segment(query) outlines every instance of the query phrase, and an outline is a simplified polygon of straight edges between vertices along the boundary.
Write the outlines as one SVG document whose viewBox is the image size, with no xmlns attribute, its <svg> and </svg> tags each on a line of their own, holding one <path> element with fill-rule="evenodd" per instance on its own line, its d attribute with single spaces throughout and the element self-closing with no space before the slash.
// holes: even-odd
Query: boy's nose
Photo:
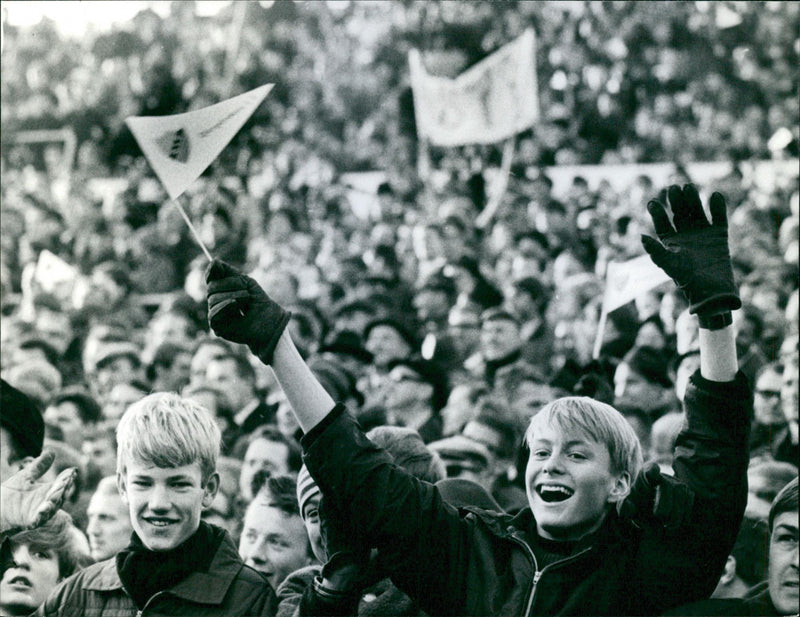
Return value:
<svg viewBox="0 0 800 617">
<path fill-rule="evenodd" d="M 12 558 L 13 563 L 9 566 L 19 569 L 30 570 L 30 553 L 27 546 L 22 545 L 13 551 Z"/>
<path fill-rule="evenodd" d="M 149 508 L 154 511 L 161 511 L 169 509 L 171 503 L 168 491 L 163 487 L 154 487 L 150 494 L 148 502 Z"/>
</svg>

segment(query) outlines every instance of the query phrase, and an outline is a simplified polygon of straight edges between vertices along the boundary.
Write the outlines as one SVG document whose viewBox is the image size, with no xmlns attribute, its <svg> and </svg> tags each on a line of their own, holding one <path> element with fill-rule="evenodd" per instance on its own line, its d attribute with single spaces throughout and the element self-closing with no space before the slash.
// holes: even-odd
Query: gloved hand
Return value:
<svg viewBox="0 0 800 617">
<path fill-rule="evenodd" d="M 632 487 L 631 492 L 619 506 L 619 513 L 621 517 L 630 519 L 636 526 L 640 527 L 654 524 L 669 529 L 677 529 L 690 517 L 695 495 L 689 487 L 671 476 L 662 474 L 657 464 L 651 463 L 642 470 Z"/>
<path fill-rule="evenodd" d="M 327 561 L 322 570 L 322 578 L 340 592 L 359 591 L 369 559 L 370 547 L 363 542 L 357 533 L 349 527 L 343 514 L 337 509 L 323 496 L 319 503 L 320 534 L 327 553 Z"/>
<path fill-rule="evenodd" d="M 209 325 L 217 335 L 232 342 L 247 344 L 251 351 L 266 364 L 271 364 L 275 347 L 292 314 L 270 298 L 254 279 L 241 273 L 226 263 L 216 259 L 207 267 L 206 274 Z"/>
<path fill-rule="evenodd" d="M 690 312 L 701 317 L 724 313 L 742 307 L 735 285 L 728 244 L 726 206 L 724 198 L 720 193 L 714 192 L 709 201 L 712 223 L 709 223 L 703 210 L 698 192 L 693 185 L 685 185 L 682 189 L 674 184 L 667 190 L 668 201 L 673 213 L 674 228 L 661 202 L 651 200 L 647 206 L 660 242 L 647 235 L 642 235 L 642 244 L 654 262 L 671 277 L 686 296 L 690 304 Z"/>
</svg>

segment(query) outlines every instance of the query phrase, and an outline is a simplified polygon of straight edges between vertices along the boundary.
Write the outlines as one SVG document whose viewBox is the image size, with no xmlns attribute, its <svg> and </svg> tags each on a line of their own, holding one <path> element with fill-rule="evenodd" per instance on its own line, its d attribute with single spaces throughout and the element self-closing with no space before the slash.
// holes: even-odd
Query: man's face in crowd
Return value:
<svg viewBox="0 0 800 617">
<path fill-rule="evenodd" d="M 95 561 L 100 561 L 115 555 L 128 545 L 132 529 L 128 508 L 119 495 L 106 492 L 96 492 L 92 497 L 87 508 L 88 524 L 86 529 L 92 557 Z"/>
<path fill-rule="evenodd" d="M 288 457 L 289 453 L 289 447 L 283 443 L 260 438 L 255 440 L 247 447 L 240 475 L 240 491 L 247 502 L 253 499 L 251 484 L 256 473 L 263 471 L 270 475 L 281 475 L 289 473 Z"/>
<path fill-rule="evenodd" d="M 224 353 L 220 348 L 215 345 L 205 344 L 197 348 L 190 361 L 190 384 L 194 386 L 204 385 L 206 381 L 206 371 L 211 360 L 221 357 Z"/>
<path fill-rule="evenodd" d="M 322 539 L 319 512 L 319 507 L 321 496 L 316 494 L 308 499 L 303 506 L 302 518 L 304 523 L 309 541 L 313 552 L 315 556 L 320 563 L 325 563 L 327 560 L 327 556 Z"/>
<path fill-rule="evenodd" d="M 526 492 L 536 521 L 539 534 L 548 539 L 563 540 L 576 540 L 597 529 L 601 524 L 611 504 L 625 497 L 631 484 L 627 473 L 612 473 L 610 455 L 607 447 L 585 435 L 578 434 L 566 435 L 557 427 L 547 423 L 540 414 L 533 419 L 533 437 L 530 447 L 530 455 L 526 471 Z"/>
<path fill-rule="evenodd" d="M 430 289 L 422 289 L 414 295 L 413 303 L 419 318 L 423 323 L 430 322 L 435 322 L 439 323 L 445 321 L 450 310 L 450 304 L 446 292 Z"/>
<path fill-rule="evenodd" d="M 215 473 L 203 483 L 199 462 L 178 467 L 162 468 L 140 461 L 133 460 L 128 462 L 125 474 L 118 474 L 118 484 L 123 500 L 127 503 L 131 522 L 134 530 L 147 548 L 154 551 L 166 551 L 177 547 L 197 531 L 203 507 L 210 506 L 219 487 L 219 476 Z"/>
<path fill-rule="evenodd" d="M 781 398 L 781 407 L 786 421 L 797 423 L 798 419 L 798 366 L 796 356 L 793 361 L 785 363 L 784 370 L 782 375 Z"/>
<path fill-rule="evenodd" d="M 184 352 L 178 352 L 173 359 L 172 363 L 168 368 L 163 366 L 160 370 L 159 377 L 164 390 L 180 392 L 190 381 L 191 354 L 188 351 Z"/>
<path fill-rule="evenodd" d="M 768 587 L 771 601 L 781 615 L 797 614 L 799 600 L 798 591 L 799 587 L 798 550 L 798 510 L 780 513 L 774 520 L 773 530 L 770 537 Z"/>
<path fill-rule="evenodd" d="M 34 611 L 43 603 L 60 579 L 60 574 L 57 554 L 54 550 L 35 547 L 28 544 L 13 545 L 12 554 L 14 565 L 5 571 L 0 582 L 0 606 L 3 610 L 3 614 L 14 615 L 25 615 Z"/>
<path fill-rule="evenodd" d="M 111 420 L 119 420 L 130 405 L 144 397 L 146 393 L 138 388 L 127 383 L 121 383 L 112 387 L 106 399 L 103 409 L 103 418 Z"/>
<path fill-rule="evenodd" d="M 129 383 L 139 377 L 139 373 L 138 366 L 132 358 L 126 355 L 120 355 L 106 361 L 102 366 L 95 369 L 94 382 L 95 389 L 98 399 L 105 401 L 112 389 L 119 384 Z"/>
<path fill-rule="evenodd" d="M 83 441 L 81 448 L 82 453 L 93 466 L 100 471 L 103 477 L 116 474 L 116 451 L 113 443 L 110 438 L 93 438 Z"/>
<path fill-rule="evenodd" d="M 664 388 L 658 384 L 652 382 L 634 370 L 625 362 L 620 362 L 614 374 L 614 389 L 615 401 L 624 400 L 644 409 L 651 409 L 653 404 L 663 400 Z"/>
<path fill-rule="evenodd" d="M 59 353 L 63 354 L 67 349 L 74 335 L 72 325 L 69 316 L 65 313 L 45 308 L 38 308 L 34 324 L 36 330 L 42 338 L 50 343 Z"/>
<path fill-rule="evenodd" d="M 57 426 L 62 430 L 65 442 L 74 448 L 80 449 L 82 441 L 82 432 L 84 428 L 84 424 L 81 418 L 77 405 L 71 401 L 65 401 L 55 405 L 47 406 L 43 415 L 45 422 Z"/>
<path fill-rule="evenodd" d="M 781 425 L 786 422 L 781 405 L 782 376 L 776 371 L 768 369 L 758 377 L 755 385 L 754 402 L 754 414 L 757 422 L 764 425 Z"/>
<path fill-rule="evenodd" d="M 485 322 L 482 326 L 481 331 L 481 346 L 483 354 L 486 360 L 492 361 L 501 359 L 518 350 L 521 344 L 519 328 L 515 322 L 505 319 L 497 319 Z"/>
<path fill-rule="evenodd" d="M 409 354 L 410 348 L 408 344 L 398 332 L 391 326 L 379 325 L 372 328 L 370 331 L 365 344 L 366 349 L 373 354 L 373 361 L 376 366 L 386 366 L 390 360 L 398 358 L 404 358 Z"/>
<path fill-rule="evenodd" d="M 236 412 L 240 410 L 252 400 L 254 395 L 252 385 L 240 376 L 237 369 L 236 361 L 232 358 L 219 358 L 210 360 L 206 369 L 206 383 L 222 392 L 226 396 L 230 408 Z"/>
<path fill-rule="evenodd" d="M 261 572 L 266 576 L 273 588 L 277 588 L 287 575 L 309 563 L 309 541 L 303 519 L 298 515 L 288 514 L 276 507 L 269 505 L 269 493 L 261 492 L 249 506 L 245 516 L 239 549 L 240 555 L 246 564 Z"/>
</svg>

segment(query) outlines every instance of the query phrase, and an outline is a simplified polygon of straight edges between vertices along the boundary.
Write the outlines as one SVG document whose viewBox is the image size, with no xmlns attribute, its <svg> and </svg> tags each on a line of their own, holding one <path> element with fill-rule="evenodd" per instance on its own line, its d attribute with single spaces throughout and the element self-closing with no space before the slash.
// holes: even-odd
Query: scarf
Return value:
<svg viewBox="0 0 800 617">
<path fill-rule="evenodd" d="M 125 589 L 131 596 L 138 609 L 142 610 L 150 598 L 159 591 L 167 590 L 183 580 L 193 572 L 204 572 L 208 570 L 211 562 L 224 537 L 224 531 L 201 521 L 200 526 L 193 535 L 176 548 L 165 551 L 152 551 L 145 546 L 135 532 L 132 533 L 130 544 L 116 556 L 117 571 Z"/>
</svg>

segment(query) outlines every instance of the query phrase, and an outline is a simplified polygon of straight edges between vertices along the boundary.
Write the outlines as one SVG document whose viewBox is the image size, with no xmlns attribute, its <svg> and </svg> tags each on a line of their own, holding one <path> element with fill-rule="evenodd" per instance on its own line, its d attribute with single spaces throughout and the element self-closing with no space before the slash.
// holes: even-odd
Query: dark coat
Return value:
<svg viewBox="0 0 800 617">
<path fill-rule="evenodd" d="M 233 617 L 237 615 L 246 616 L 273 616 L 276 610 L 276 596 L 268 581 L 259 573 L 243 563 L 230 536 L 227 532 L 212 561 L 207 572 L 196 572 L 168 590 L 158 593 L 151 598 L 141 613 L 123 586 L 117 571 L 115 558 L 96 563 L 66 579 L 51 594 L 35 615 L 66 617 L 118 617 L 148 615 L 155 617 L 160 615 L 196 617 L 207 616 Z"/>
<path fill-rule="evenodd" d="M 365 438 L 353 419 L 339 407 L 304 437 L 305 463 L 324 494 L 336 498 L 336 505 L 379 551 L 387 564 L 391 564 L 391 580 L 431 615 L 634 615 L 659 614 L 672 607 L 710 596 L 736 538 L 746 502 L 747 441 L 750 421 L 751 401 L 746 378 L 740 373 L 733 382 L 715 383 L 704 379 L 697 373 L 692 377 L 685 399 L 688 422 L 677 439 L 674 464 L 676 478 L 688 484 L 695 494 L 694 507 L 683 525 L 675 529 L 653 526 L 640 528 L 611 512 L 598 532 L 583 539 L 569 557 L 538 570 L 526 533 L 534 523 L 529 507 L 514 517 L 471 508 L 461 513 L 444 502 L 434 486 L 417 480 L 394 465 L 389 457 Z"/>
</svg>

